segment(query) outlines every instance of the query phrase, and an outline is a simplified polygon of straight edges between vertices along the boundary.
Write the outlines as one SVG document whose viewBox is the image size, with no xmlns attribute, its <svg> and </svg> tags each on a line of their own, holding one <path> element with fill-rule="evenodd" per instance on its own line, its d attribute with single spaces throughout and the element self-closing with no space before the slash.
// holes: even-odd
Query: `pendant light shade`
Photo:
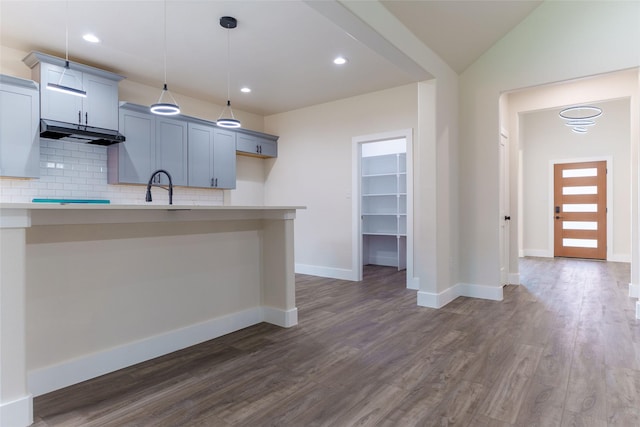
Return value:
<svg viewBox="0 0 640 427">
<path fill-rule="evenodd" d="M 220 25 L 227 30 L 227 58 L 228 62 L 227 71 L 227 103 L 216 122 L 216 125 L 225 128 L 240 128 L 241 124 L 239 120 L 236 119 L 231 108 L 230 93 L 230 51 L 229 30 L 237 27 L 237 21 L 234 17 L 224 16 L 220 18 Z M 223 117 L 227 111 L 228 115 L 229 116 Z"/>
<path fill-rule="evenodd" d="M 70 69 L 70 63 L 68 57 L 68 28 L 69 4 L 67 0 L 66 7 L 65 38 L 65 66 L 61 74 L 57 84 L 55 83 L 47 83 L 47 89 L 50 90 L 55 91 L 66 94 L 71 95 L 82 97 L 86 97 L 87 93 L 82 89 L 77 89 L 61 84 L 66 72 Z"/>
<path fill-rule="evenodd" d="M 180 109 L 171 93 L 169 92 L 167 84 L 167 57 L 166 14 L 166 0 L 164 2 L 164 85 L 157 103 L 150 106 L 150 111 L 155 114 L 162 115 L 175 115 L 180 114 Z"/>
</svg>

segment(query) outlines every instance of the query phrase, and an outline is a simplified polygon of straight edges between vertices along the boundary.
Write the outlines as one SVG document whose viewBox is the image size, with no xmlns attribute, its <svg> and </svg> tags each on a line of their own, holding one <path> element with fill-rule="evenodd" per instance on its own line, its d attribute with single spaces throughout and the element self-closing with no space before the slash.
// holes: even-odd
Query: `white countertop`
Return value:
<svg viewBox="0 0 640 427">
<path fill-rule="evenodd" d="M 61 209 L 74 210 L 182 210 L 204 210 L 227 211 L 231 210 L 254 211 L 293 210 L 307 209 L 303 206 L 238 206 L 224 205 L 220 206 L 210 205 L 171 205 L 149 204 L 101 204 L 79 203 L 0 203 L 0 209 L 18 209 L 41 210 L 57 210 Z"/>
<path fill-rule="evenodd" d="M 297 210 L 306 209 L 302 206 L 232 206 L 186 205 L 134 204 L 121 205 L 117 204 L 56 203 L 1 203 L 0 208 L 0 228 L 21 228 L 39 225 L 88 224 L 127 223 L 169 222 L 184 221 L 203 221 L 270 220 L 288 220 L 295 219 Z"/>
</svg>

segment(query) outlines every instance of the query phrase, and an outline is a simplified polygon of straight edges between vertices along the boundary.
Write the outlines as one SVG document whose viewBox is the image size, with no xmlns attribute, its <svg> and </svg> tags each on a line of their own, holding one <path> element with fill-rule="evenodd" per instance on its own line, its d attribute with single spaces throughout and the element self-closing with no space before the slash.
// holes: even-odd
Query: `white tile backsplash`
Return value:
<svg viewBox="0 0 640 427">
<path fill-rule="evenodd" d="M 108 185 L 107 180 L 107 147 L 76 143 L 40 138 L 40 179 L 16 179 L 4 178 L 0 179 L 0 203 L 22 203 L 31 202 L 33 198 L 61 198 L 108 199 L 113 204 L 146 204 L 145 199 L 146 185 Z M 224 205 L 223 190 L 181 187 L 174 187 L 173 203 L 181 205 Z M 152 204 L 168 204 L 168 192 L 158 187 L 153 187 L 152 192 L 153 200 Z"/>
</svg>

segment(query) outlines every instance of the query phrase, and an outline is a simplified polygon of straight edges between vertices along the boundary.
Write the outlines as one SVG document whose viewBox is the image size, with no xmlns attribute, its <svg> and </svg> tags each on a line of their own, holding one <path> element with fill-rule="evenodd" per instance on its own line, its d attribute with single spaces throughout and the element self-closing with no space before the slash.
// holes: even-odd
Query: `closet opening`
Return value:
<svg viewBox="0 0 640 427">
<path fill-rule="evenodd" d="M 361 153 L 361 190 L 362 249 L 362 265 L 370 264 L 396 267 L 400 270 L 406 269 L 406 226 L 407 222 L 406 195 L 406 138 L 395 139 L 363 143 Z"/>
<path fill-rule="evenodd" d="M 354 201 L 358 207 L 354 209 L 356 216 L 354 223 L 356 232 L 354 237 L 357 241 L 357 255 L 354 259 L 354 268 L 358 273 L 357 280 L 362 280 L 362 266 L 371 265 L 394 267 L 400 270 L 407 270 L 407 284 L 413 275 L 412 266 L 412 220 L 411 129 L 385 134 L 354 138 L 354 158 L 355 162 L 354 179 Z"/>
</svg>

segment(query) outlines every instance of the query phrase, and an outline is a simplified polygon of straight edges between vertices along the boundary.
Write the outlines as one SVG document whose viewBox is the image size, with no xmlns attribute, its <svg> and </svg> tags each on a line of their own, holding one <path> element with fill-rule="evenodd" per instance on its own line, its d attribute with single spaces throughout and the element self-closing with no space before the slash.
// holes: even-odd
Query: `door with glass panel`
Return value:
<svg viewBox="0 0 640 427">
<path fill-rule="evenodd" d="M 570 257 L 606 260 L 606 210 L 606 161 L 589 162 L 558 164 L 554 165 L 554 256 L 559 257 Z"/>
</svg>

